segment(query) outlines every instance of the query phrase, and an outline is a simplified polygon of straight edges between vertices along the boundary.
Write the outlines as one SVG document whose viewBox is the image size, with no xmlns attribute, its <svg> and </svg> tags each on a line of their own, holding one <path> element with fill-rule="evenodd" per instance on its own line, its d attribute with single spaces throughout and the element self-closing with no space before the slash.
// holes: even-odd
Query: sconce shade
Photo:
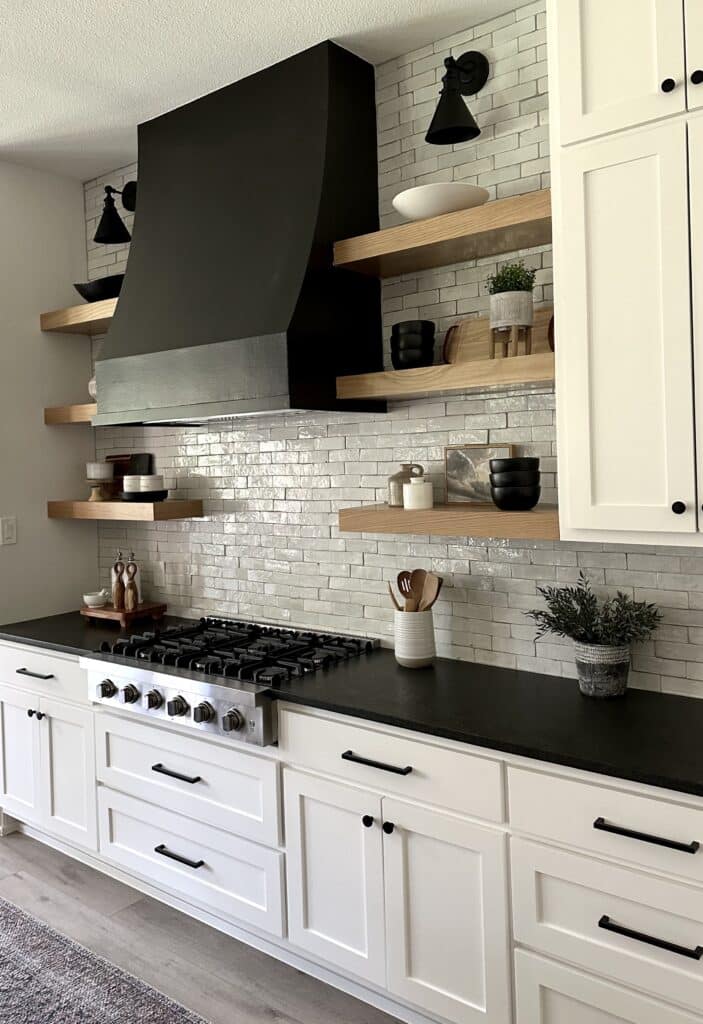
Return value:
<svg viewBox="0 0 703 1024">
<path fill-rule="evenodd" d="M 426 142 L 437 145 L 450 145 L 472 140 L 480 135 L 480 130 L 475 120 L 459 92 L 445 89 L 440 96 L 437 107 L 426 135 Z"/>
<path fill-rule="evenodd" d="M 106 191 L 103 212 L 94 237 L 95 243 L 108 244 L 116 244 L 125 243 L 131 241 L 131 235 L 116 209 L 114 199 L 111 193 Z"/>
</svg>

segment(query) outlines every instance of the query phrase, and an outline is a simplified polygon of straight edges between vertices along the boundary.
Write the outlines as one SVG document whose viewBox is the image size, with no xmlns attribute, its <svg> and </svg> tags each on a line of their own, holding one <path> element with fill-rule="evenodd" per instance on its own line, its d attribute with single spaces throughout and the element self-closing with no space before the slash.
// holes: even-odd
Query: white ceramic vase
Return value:
<svg viewBox="0 0 703 1024">
<path fill-rule="evenodd" d="M 426 611 L 416 612 L 394 611 L 395 640 L 395 654 L 396 660 L 401 666 L 411 668 L 421 668 L 431 664 L 436 653 L 434 633 L 433 614 L 431 609 Z"/>
<path fill-rule="evenodd" d="M 505 329 L 515 326 L 532 326 L 534 318 L 534 308 L 533 293 L 525 291 L 510 291 L 490 295 L 490 327 L 498 329 Z"/>
</svg>

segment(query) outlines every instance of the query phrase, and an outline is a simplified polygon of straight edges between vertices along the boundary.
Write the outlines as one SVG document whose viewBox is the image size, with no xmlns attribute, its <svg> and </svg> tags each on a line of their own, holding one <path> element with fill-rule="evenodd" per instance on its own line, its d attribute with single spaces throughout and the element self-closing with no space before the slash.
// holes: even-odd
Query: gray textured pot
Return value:
<svg viewBox="0 0 703 1024">
<path fill-rule="evenodd" d="M 601 646 L 574 642 L 574 648 L 579 686 L 584 695 L 600 698 L 610 698 L 624 695 L 626 691 L 630 667 L 630 645 L 618 646 Z"/>
</svg>

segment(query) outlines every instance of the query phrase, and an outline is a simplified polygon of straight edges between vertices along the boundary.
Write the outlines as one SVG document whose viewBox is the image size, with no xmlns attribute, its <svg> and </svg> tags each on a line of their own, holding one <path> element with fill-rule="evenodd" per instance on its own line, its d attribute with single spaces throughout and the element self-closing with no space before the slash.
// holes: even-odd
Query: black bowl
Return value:
<svg viewBox="0 0 703 1024">
<path fill-rule="evenodd" d="M 433 337 L 435 332 L 435 323 L 431 321 L 421 320 L 401 322 L 392 325 L 392 336 L 399 336 L 405 334 L 419 334 L 425 337 Z"/>
<path fill-rule="evenodd" d="M 493 473 L 500 473 L 518 471 L 538 471 L 540 461 L 539 457 L 514 457 L 512 458 L 490 459 L 490 471 Z"/>
<path fill-rule="evenodd" d="M 434 354 L 433 350 L 426 351 L 422 350 L 406 350 L 398 352 L 391 352 L 391 362 L 395 370 L 432 366 L 434 359 Z"/>
<path fill-rule="evenodd" d="M 92 281 L 84 283 L 75 283 L 74 287 L 81 297 L 85 299 L 89 303 L 118 297 L 120 293 L 125 274 L 123 273 L 105 277 Z"/>
<path fill-rule="evenodd" d="M 519 471 L 515 471 L 494 473 L 490 474 L 490 484 L 497 487 L 524 486 L 539 486 L 540 482 L 540 471 Z"/>
<path fill-rule="evenodd" d="M 391 337 L 391 348 L 397 350 L 420 348 L 433 348 L 435 343 L 434 337 L 424 337 L 418 334 L 408 334 L 397 337 Z"/>
<path fill-rule="evenodd" d="M 497 487 L 491 486 L 491 494 L 494 504 L 503 511 L 527 511 L 536 506 L 540 498 L 541 490 L 540 486 L 521 487 L 517 486 Z"/>
<path fill-rule="evenodd" d="M 164 501 L 168 496 L 169 490 L 161 490 L 152 492 L 120 492 L 119 496 L 121 500 L 129 502 L 147 502 L 151 503 Z"/>
</svg>

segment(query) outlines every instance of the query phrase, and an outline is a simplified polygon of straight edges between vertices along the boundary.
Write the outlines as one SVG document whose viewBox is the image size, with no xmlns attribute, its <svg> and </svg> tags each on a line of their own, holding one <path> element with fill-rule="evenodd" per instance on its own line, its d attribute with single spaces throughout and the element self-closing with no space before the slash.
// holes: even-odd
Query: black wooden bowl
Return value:
<svg viewBox="0 0 703 1024">
<path fill-rule="evenodd" d="M 521 486 L 497 487 L 491 486 L 491 494 L 494 504 L 503 511 L 527 511 L 536 506 L 540 498 L 541 490 L 540 486 L 519 487 Z"/>
<path fill-rule="evenodd" d="M 499 458 L 490 460 L 490 471 L 493 473 L 500 473 L 518 471 L 538 471 L 540 461 L 539 457 L 514 457 L 512 458 Z"/>
<path fill-rule="evenodd" d="M 84 283 L 75 283 L 74 287 L 81 297 L 90 303 L 118 297 L 120 293 L 125 274 L 123 273 L 105 277 L 92 281 Z"/>
<path fill-rule="evenodd" d="M 524 486 L 539 486 L 540 482 L 540 471 L 520 471 L 516 470 L 507 472 L 490 473 L 490 484 L 497 487 Z"/>
</svg>

